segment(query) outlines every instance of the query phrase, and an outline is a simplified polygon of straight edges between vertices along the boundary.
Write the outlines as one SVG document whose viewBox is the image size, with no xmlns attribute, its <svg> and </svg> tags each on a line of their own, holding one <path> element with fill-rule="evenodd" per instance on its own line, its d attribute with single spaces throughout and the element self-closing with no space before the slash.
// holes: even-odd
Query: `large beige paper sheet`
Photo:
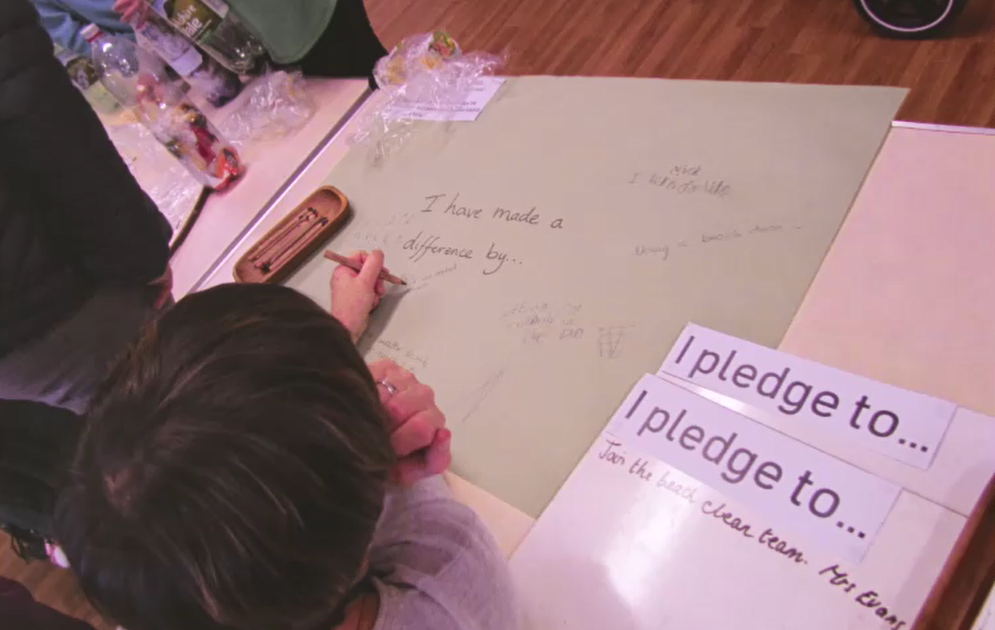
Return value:
<svg viewBox="0 0 995 630">
<path fill-rule="evenodd" d="M 688 320 L 775 348 L 781 340 L 878 149 L 904 93 L 903 89 L 620 79 L 527 77 L 509 80 L 475 123 L 414 123 L 400 148 L 377 161 L 370 146 L 356 146 L 327 179 L 349 197 L 358 217 L 329 245 L 339 252 L 383 247 L 391 270 L 409 280 L 410 287 L 385 299 L 364 342 L 369 359 L 390 356 L 433 386 L 454 432 L 454 472 L 532 515 L 538 515 L 590 445 L 638 375 L 655 369 Z M 332 264 L 317 256 L 287 283 L 325 304 Z"/>
</svg>

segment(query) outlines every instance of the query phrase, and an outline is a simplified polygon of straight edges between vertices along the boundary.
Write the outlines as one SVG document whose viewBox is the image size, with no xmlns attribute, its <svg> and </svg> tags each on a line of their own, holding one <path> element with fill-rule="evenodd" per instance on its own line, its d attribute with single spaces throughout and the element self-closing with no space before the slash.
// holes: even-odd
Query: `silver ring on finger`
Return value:
<svg viewBox="0 0 995 630">
<path fill-rule="evenodd" d="M 398 391 L 396 387 L 390 383 L 386 379 L 382 379 L 377 383 L 385 388 L 390 395 L 395 395 Z"/>
</svg>

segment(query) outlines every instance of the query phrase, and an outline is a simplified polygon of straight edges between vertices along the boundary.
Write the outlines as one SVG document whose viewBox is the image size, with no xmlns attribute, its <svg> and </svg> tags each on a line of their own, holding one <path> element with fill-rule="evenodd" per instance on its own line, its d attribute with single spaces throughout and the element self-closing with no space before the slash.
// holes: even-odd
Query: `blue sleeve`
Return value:
<svg viewBox="0 0 995 630">
<path fill-rule="evenodd" d="M 80 31 L 86 24 L 60 5 L 44 0 L 31 0 L 40 15 L 42 25 L 55 43 L 68 50 L 84 55 L 89 56 L 90 52 L 90 44 L 81 36 Z"/>
</svg>

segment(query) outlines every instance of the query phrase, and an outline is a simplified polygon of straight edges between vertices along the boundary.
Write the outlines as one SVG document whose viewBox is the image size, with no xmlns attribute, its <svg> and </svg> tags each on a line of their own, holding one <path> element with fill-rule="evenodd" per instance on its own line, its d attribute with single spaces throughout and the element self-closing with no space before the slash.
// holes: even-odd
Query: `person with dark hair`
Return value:
<svg viewBox="0 0 995 630">
<path fill-rule="evenodd" d="M 128 630 L 302 630 L 428 628 L 435 630 L 515 630 L 518 620 L 508 569 L 494 542 L 474 513 L 454 500 L 441 477 L 426 477 L 448 466 L 448 434 L 431 390 L 390 361 L 366 366 L 353 343 L 377 297 L 374 290 L 383 257 L 378 253 L 366 258 L 362 272 L 336 271 L 332 308 L 353 330 L 292 289 L 266 285 L 225 285 L 187 296 L 153 323 L 113 371 L 92 405 L 69 481 L 58 499 L 54 520 L 56 536 L 86 595 L 97 609 Z"/>
<path fill-rule="evenodd" d="M 170 226 L 130 173 L 98 119 L 55 56 L 53 44 L 29 0 L 0 0 L 0 480 L 0 528 L 12 533 L 23 556 L 42 556 L 52 494 L 51 479 L 69 463 L 54 456 L 78 431 L 79 417 L 111 362 L 135 338 L 144 322 L 172 299 L 169 251 Z M 25 456 L 46 451 L 49 457 Z"/>
<path fill-rule="evenodd" d="M 52 42 L 39 23 L 39 17 L 28 0 L 0 1 L 0 399 L 37 401 L 81 413 L 112 360 L 135 338 L 142 324 L 170 299 L 169 247 L 170 227 L 129 171 L 97 117 L 54 56 Z"/>
</svg>

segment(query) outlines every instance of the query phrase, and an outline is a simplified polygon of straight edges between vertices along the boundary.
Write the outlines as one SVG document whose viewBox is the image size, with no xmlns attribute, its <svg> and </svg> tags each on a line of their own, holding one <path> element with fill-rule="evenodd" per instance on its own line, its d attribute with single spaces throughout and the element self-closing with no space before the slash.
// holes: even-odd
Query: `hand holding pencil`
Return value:
<svg viewBox="0 0 995 630">
<path fill-rule="evenodd" d="M 348 257 L 339 256 L 333 252 L 325 252 L 325 257 L 340 263 L 330 279 L 331 297 L 330 313 L 340 321 L 350 332 L 354 342 L 356 343 L 367 327 L 370 312 L 375 309 L 385 291 L 384 281 L 404 282 L 393 276 L 383 268 L 384 256 L 382 251 L 376 250 L 372 252 L 357 252 Z"/>
<path fill-rule="evenodd" d="M 354 258 L 345 257 L 330 250 L 326 250 L 323 256 L 327 259 L 349 268 L 358 273 L 362 265 L 361 261 L 359 262 Z M 379 278 L 384 281 L 400 285 L 407 285 L 405 281 L 394 275 L 384 268 L 380 273 Z M 360 254 L 365 256 L 365 252 Z"/>
</svg>

